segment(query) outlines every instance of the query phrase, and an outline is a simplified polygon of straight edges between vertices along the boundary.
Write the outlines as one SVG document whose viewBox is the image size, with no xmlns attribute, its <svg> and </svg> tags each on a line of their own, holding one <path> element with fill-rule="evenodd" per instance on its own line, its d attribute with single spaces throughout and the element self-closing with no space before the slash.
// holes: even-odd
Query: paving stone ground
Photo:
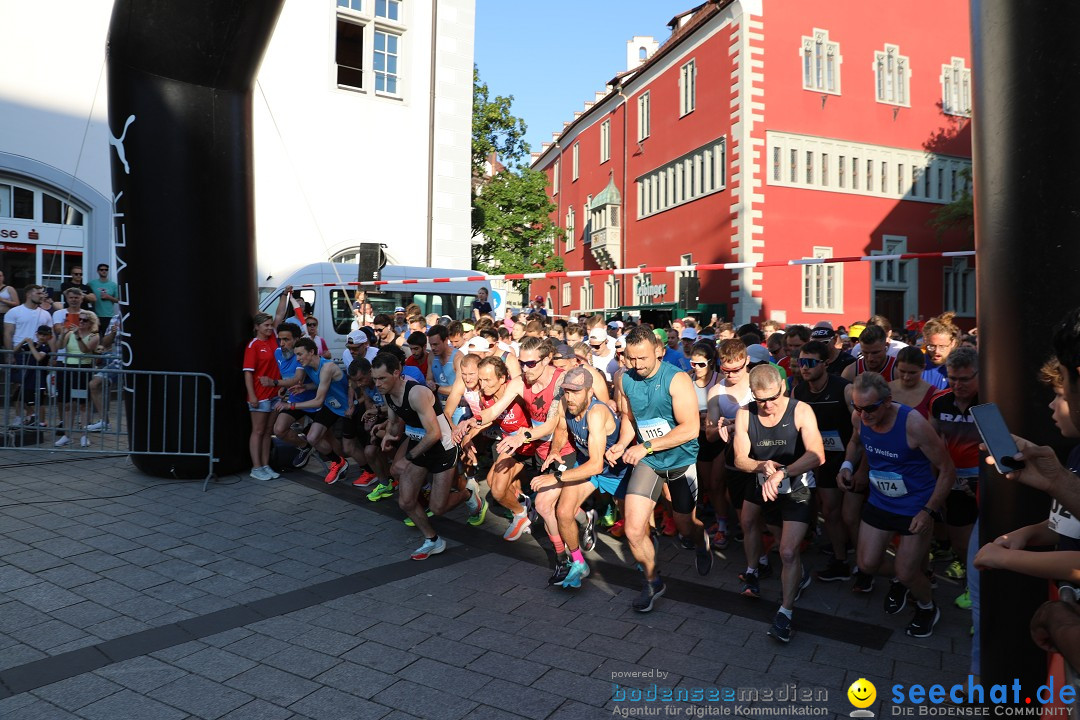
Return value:
<svg viewBox="0 0 1080 720">
<path fill-rule="evenodd" d="M 761 691 L 814 693 L 819 717 L 848 717 L 847 686 L 862 676 L 876 684 L 880 698 L 870 709 L 880 717 L 890 714 L 886 689 L 895 682 L 950 683 L 967 681 L 970 615 L 950 605 L 959 589 L 943 578 L 937 596 L 944 615 L 933 637 L 918 641 L 903 635 L 910 611 L 889 618 L 882 613 L 883 582 L 872 595 L 852 595 L 846 583 L 813 584 L 795 610 L 796 636 L 785 646 L 764 635 L 779 598 L 779 580 L 764 580 L 760 602 L 739 597 L 737 574 L 744 564 L 738 544 L 718 555 L 710 576 L 697 575 L 691 554 L 666 537 L 660 550 L 669 592 L 648 615 L 629 609 L 640 582 L 625 544 L 605 536 L 591 559 L 596 573 L 578 592 L 546 587 L 548 553 L 530 536 L 513 545 L 500 540 L 506 522 L 490 517 L 481 529 L 465 527 L 461 511 L 437 525 L 451 547 L 446 554 L 421 563 L 407 560 L 419 539 L 390 500 L 373 506 L 348 487 L 325 488 L 313 472 L 297 471 L 271 483 L 225 476 L 202 493 L 200 482 L 170 482 L 141 475 L 124 456 L 58 461 L 50 454 L 0 452 L 0 718 L 205 719 L 603 718 L 618 715 L 761 717 L 755 711 L 789 704 L 761 700 Z M 724 690 L 759 693 L 758 700 L 720 702 L 708 697 Z M 653 692 L 685 693 L 686 701 L 650 701 Z M 811 551 L 806 562 L 823 567 L 825 559 Z"/>
</svg>

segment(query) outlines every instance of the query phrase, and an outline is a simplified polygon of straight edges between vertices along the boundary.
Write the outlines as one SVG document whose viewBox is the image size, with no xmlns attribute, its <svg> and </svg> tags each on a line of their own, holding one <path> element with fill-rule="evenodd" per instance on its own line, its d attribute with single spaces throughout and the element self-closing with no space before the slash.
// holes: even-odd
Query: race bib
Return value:
<svg viewBox="0 0 1080 720">
<path fill-rule="evenodd" d="M 834 430 L 821 431 L 824 449 L 827 452 L 844 452 L 846 449 L 841 440 L 839 432 Z"/>
<path fill-rule="evenodd" d="M 885 496 L 895 498 L 902 497 L 908 494 L 908 491 L 901 475 L 896 473 L 871 470 L 869 474 L 870 481 L 878 492 Z"/>
<path fill-rule="evenodd" d="M 371 389 L 364 390 L 365 391 L 374 404 L 378 407 L 385 407 L 385 400 L 382 395 L 378 391 Z"/>
<path fill-rule="evenodd" d="M 425 437 L 425 432 L 423 428 L 418 428 L 405 424 L 405 435 L 409 440 L 417 442 L 421 441 Z"/>
<path fill-rule="evenodd" d="M 638 428 L 640 437 L 642 441 L 653 440 L 663 437 L 671 431 L 671 427 L 665 419 L 654 419 L 638 420 Z"/>
<path fill-rule="evenodd" d="M 1080 539 L 1080 521 L 1075 517 L 1065 508 L 1057 500 L 1053 500 L 1048 523 L 1048 528 L 1061 535 L 1076 539 Z"/>
<path fill-rule="evenodd" d="M 792 490 L 790 477 L 785 476 L 782 481 L 777 491 L 780 494 L 789 494 Z M 759 487 L 764 485 L 768 478 L 764 473 L 756 473 L 757 479 Z"/>
<path fill-rule="evenodd" d="M 971 468 L 956 468 L 956 479 L 954 483 L 953 490 L 961 491 L 965 491 L 977 481 L 979 476 L 979 467 Z"/>
</svg>

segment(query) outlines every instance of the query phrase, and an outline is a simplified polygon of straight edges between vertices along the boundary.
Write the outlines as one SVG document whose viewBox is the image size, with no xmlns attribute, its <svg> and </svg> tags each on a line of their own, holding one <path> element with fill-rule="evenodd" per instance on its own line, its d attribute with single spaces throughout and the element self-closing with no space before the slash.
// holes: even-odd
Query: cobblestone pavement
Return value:
<svg viewBox="0 0 1080 720">
<path fill-rule="evenodd" d="M 448 552 L 421 563 L 407 559 L 419 540 L 391 499 L 373 505 L 350 487 L 325 488 L 314 472 L 299 471 L 265 484 L 241 475 L 222 478 L 203 494 L 200 482 L 171 482 L 144 476 L 124 456 L 55 461 L 55 455 L 0 452 L 0 718 L 84 718 L 90 720 L 214 718 L 272 720 L 288 718 L 594 718 L 647 715 L 761 717 L 764 711 L 791 706 L 790 694 L 810 693 L 814 700 L 796 703 L 825 717 L 848 717 L 847 686 L 862 676 L 877 685 L 879 699 L 869 708 L 882 718 L 892 683 L 966 683 L 970 617 L 950 604 L 960 590 L 943 578 L 936 594 L 944 616 L 933 637 L 916 641 L 903 634 L 910 610 L 891 618 L 881 612 L 883 581 L 870 596 L 851 594 L 847 583 L 812 584 L 796 607 L 793 642 L 783 646 L 764 634 L 779 599 L 779 580 L 763 580 L 760 602 L 737 595 L 742 548 L 733 544 L 704 579 L 693 570 L 693 555 L 665 537 L 660 550 L 668 591 L 651 614 L 637 614 L 629 607 L 641 584 L 625 545 L 605 535 L 590 558 L 595 573 L 578 592 L 547 587 L 549 553 L 530 536 L 511 544 L 500 539 L 506 522 L 490 516 L 481 529 L 467 527 L 461 509 L 435 526 L 449 542 Z M 636 700 L 653 692 L 685 693 L 689 701 Z M 736 695 L 729 701 L 708 699 L 726 688 Z M 811 551 L 806 562 L 823 568 L 825 559 Z"/>
</svg>

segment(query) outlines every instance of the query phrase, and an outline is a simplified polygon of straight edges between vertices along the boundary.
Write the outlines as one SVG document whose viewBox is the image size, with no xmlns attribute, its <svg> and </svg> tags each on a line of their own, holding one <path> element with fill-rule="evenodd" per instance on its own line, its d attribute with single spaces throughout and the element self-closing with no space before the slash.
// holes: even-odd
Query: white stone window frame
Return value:
<svg viewBox="0 0 1080 720">
<path fill-rule="evenodd" d="M 971 69 L 966 67 L 966 62 L 964 58 L 953 56 L 948 64 L 943 64 L 940 79 L 942 90 L 942 110 L 944 114 L 965 117 L 970 117 L 972 110 L 972 96 Z"/>
<path fill-rule="evenodd" d="M 637 105 L 638 112 L 637 119 L 637 141 L 641 142 L 649 137 L 651 132 L 651 96 L 649 91 L 645 91 L 638 96 Z"/>
<path fill-rule="evenodd" d="M 976 306 L 976 277 L 974 268 L 969 265 L 968 258 L 953 258 L 951 264 L 945 266 L 943 270 L 943 310 L 955 312 L 957 317 L 974 317 Z"/>
<path fill-rule="evenodd" d="M 561 286 L 561 304 L 565 310 L 571 303 L 572 299 L 572 286 L 571 282 L 563 282 Z"/>
<path fill-rule="evenodd" d="M 567 209 L 566 226 L 566 230 L 565 251 L 568 252 L 574 250 L 576 246 L 576 232 L 575 228 L 576 222 L 574 207 L 572 205 Z"/>
<path fill-rule="evenodd" d="M 842 57 L 839 43 L 830 39 L 828 30 L 814 27 L 810 36 L 802 36 L 799 47 L 800 72 L 802 76 L 802 86 L 804 90 L 826 94 L 841 95 L 841 75 Z"/>
<path fill-rule="evenodd" d="M 802 311 L 827 314 L 841 314 L 843 310 L 843 265 L 839 263 L 817 263 L 802 266 Z M 813 246 L 811 258 L 832 258 L 834 252 L 832 247 Z"/>
<path fill-rule="evenodd" d="M 697 72 L 695 59 L 690 59 L 680 67 L 679 80 L 680 118 L 692 113 L 696 107 L 696 82 Z"/>
<path fill-rule="evenodd" d="M 553 165 L 552 180 L 552 195 L 555 196 L 559 193 L 560 182 L 561 160 L 556 159 Z"/>
<path fill-rule="evenodd" d="M 580 143 L 575 143 L 572 148 L 571 152 L 572 156 L 572 182 L 576 182 L 579 178 L 580 162 Z"/>
<path fill-rule="evenodd" d="M 601 123 L 600 130 L 600 164 L 604 164 L 610 160 L 611 150 L 611 123 L 610 119 L 606 119 Z"/>
<path fill-rule="evenodd" d="M 613 276 L 605 280 L 605 308 L 611 309 L 620 306 L 620 278 Z"/>
<path fill-rule="evenodd" d="M 635 181 L 638 191 L 638 220 L 694 201 L 725 189 L 727 180 L 726 136 L 722 136 L 639 177 Z"/>
<path fill-rule="evenodd" d="M 901 107 L 910 107 L 910 89 L 911 69 L 909 57 L 901 54 L 898 45 L 886 43 L 883 50 L 875 51 L 872 69 L 874 79 L 876 100 L 878 103 Z"/>
<path fill-rule="evenodd" d="M 644 273 L 636 276 L 637 278 L 637 282 L 635 286 L 635 292 L 642 287 L 647 287 L 652 285 L 652 273 Z M 651 296 L 635 294 L 637 305 L 648 305 L 654 303 Z"/>
<path fill-rule="evenodd" d="M 404 49 L 405 39 L 403 29 L 398 26 L 389 27 L 377 22 L 373 28 L 372 45 L 372 69 L 373 81 L 372 88 L 377 96 L 398 99 L 403 99 L 405 94 L 404 67 L 406 53 Z M 396 72 L 391 72 L 385 69 L 381 71 L 376 68 L 376 56 L 383 54 L 387 60 L 392 57 L 396 60 Z M 396 90 L 379 89 L 379 78 L 380 74 L 387 78 L 392 77 L 396 85 Z M 377 47 L 380 34 L 386 38 L 386 47 L 380 51 Z M 389 49 L 389 38 L 396 38 L 396 51 L 392 53 Z"/>
</svg>

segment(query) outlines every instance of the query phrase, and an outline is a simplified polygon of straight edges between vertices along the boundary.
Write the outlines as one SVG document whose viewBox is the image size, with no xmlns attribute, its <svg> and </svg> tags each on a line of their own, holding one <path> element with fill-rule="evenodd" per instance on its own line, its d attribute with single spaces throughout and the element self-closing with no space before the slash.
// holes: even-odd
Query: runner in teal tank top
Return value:
<svg viewBox="0 0 1080 720">
<path fill-rule="evenodd" d="M 712 555 L 703 525 L 694 515 L 697 498 L 696 463 L 700 425 L 697 398 L 689 375 L 662 361 L 663 345 L 649 327 L 641 326 L 633 329 L 626 337 L 625 359 L 629 367 L 621 379 L 620 411 L 622 415 L 620 439 L 605 454 L 610 463 L 621 459 L 634 468 L 628 481 L 625 500 L 625 531 L 633 554 L 646 576 L 641 595 L 631 603 L 637 612 L 650 612 L 655 600 L 667 590 L 657 570 L 654 546 L 648 536 L 650 519 L 665 484 L 669 487 L 676 526 L 683 536 L 693 539 L 696 547 L 696 563 L 699 574 L 704 575 L 711 571 Z"/>
<path fill-rule="evenodd" d="M 300 338 L 294 345 L 295 355 L 308 380 L 317 385 L 315 397 L 306 401 L 289 403 L 288 409 L 316 409 L 311 426 L 306 434 L 307 440 L 323 453 L 328 448 L 336 458 L 329 463 L 329 471 L 323 481 L 327 484 L 332 484 L 344 478 L 349 467 L 340 438 L 334 429 L 344 416 L 348 403 L 348 382 L 344 372 L 337 364 L 319 357 L 315 343 L 308 338 Z M 281 383 L 285 388 L 294 385 L 296 378 L 291 378 Z"/>
</svg>

